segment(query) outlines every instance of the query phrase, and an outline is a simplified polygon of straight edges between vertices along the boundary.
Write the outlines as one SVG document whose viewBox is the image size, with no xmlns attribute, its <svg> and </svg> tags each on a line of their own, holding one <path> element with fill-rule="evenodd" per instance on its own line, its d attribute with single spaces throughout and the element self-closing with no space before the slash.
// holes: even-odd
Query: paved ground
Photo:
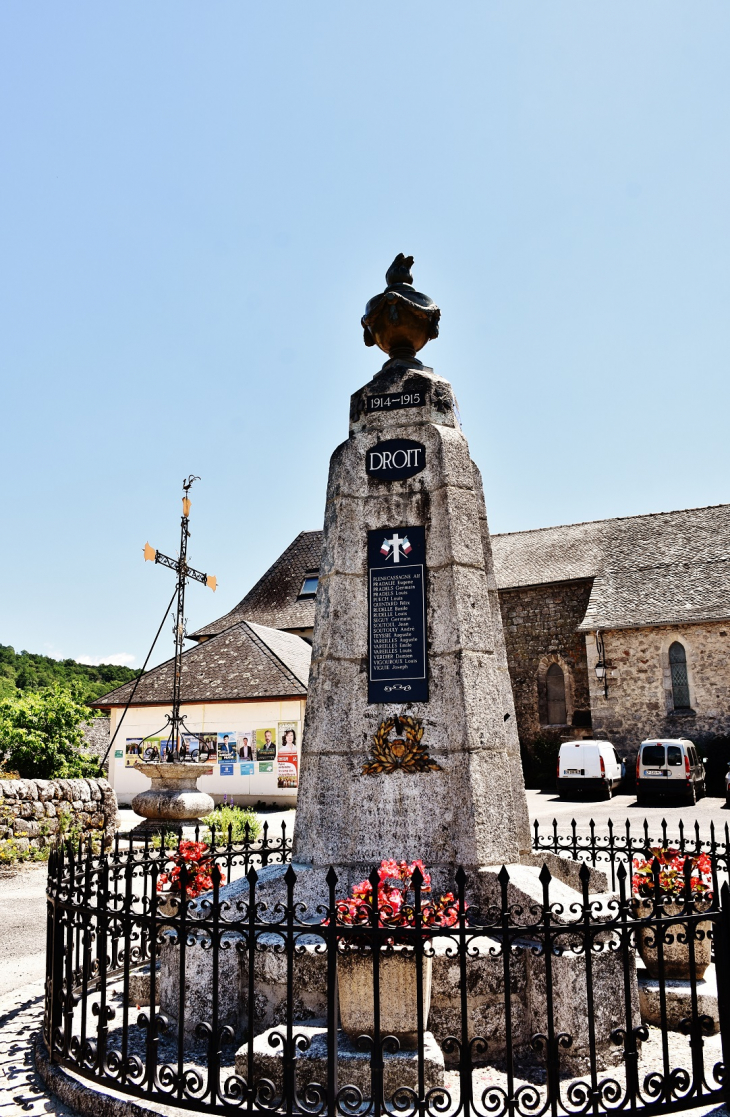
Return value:
<svg viewBox="0 0 730 1117">
<path fill-rule="evenodd" d="M 0 998 L 0 1117 L 16 1117 L 22 1114 L 26 1117 L 73 1117 L 73 1111 L 46 1094 L 33 1066 L 31 1056 L 31 1039 L 41 1026 L 43 1010 L 43 986 L 39 983 L 34 985 L 28 985 Z M 5 885 L 2 880 L 0 889 Z"/>
<path fill-rule="evenodd" d="M 17 874 L 0 873 L 0 997 L 31 982 L 42 982 L 44 975 L 45 938 L 46 934 L 45 901 L 46 863 L 25 868 Z"/>
<path fill-rule="evenodd" d="M 725 798 L 704 798 L 692 807 L 672 804 L 668 802 L 639 807 L 635 795 L 615 794 L 612 800 L 560 799 L 555 792 L 531 791 L 526 792 L 531 821 L 538 820 L 541 831 L 552 827 L 553 819 L 557 820 L 560 832 L 568 832 L 574 818 L 580 830 L 587 832 L 591 818 L 595 823 L 597 832 L 606 833 L 608 819 L 613 821 L 615 827 L 625 830 L 626 820 L 630 822 L 632 832 L 643 830 L 644 819 L 648 820 L 650 836 L 660 835 L 662 820 L 666 820 L 669 834 L 676 834 L 680 819 L 684 822 L 685 833 L 694 832 L 695 820 L 699 823 L 702 835 L 709 839 L 710 823 L 714 822 L 717 838 L 724 837 L 725 824 L 730 824 L 730 811 L 725 806 Z"/>
</svg>

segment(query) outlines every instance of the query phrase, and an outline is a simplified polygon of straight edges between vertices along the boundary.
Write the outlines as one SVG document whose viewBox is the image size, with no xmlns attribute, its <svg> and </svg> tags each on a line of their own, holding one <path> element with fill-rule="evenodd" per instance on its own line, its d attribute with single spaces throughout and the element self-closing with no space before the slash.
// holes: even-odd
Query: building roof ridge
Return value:
<svg viewBox="0 0 730 1117">
<path fill-rule="evenodd" d="M 245 626 L 249 631 L 254 639 L 261 645 L 268 655 L 276 661 L 292 680 L 300 685 L 307 686 L 307 681 L 300 679 L 294 672 L 254 629 L 255 628 L 266 629 L 279 635 L 285 637 L 289 637 L 293 639 L 300 640 L 302 644 L 307 644 L 303 639 L 295 634 L 287 632 L 254 622 L 243 620 L 237 623 Z"/>
<path fill-rule="evenodd" d="M 183 658 L 197 653 L 202 657 L 207 657 L 216 641 L 223 641 L 236 628 L 241 628 L 246 630 L 250 639 L 289 683 L 306 690 L 307 683 L 301 680 L 251 627 L 247 621 L 241 619 L 203 643 L 197 643 L 183 651 Z M 127 697 L 136 680 L 132 679 L 90 703 L 92 707 L 103 707 L 119 699 L 121 692 Z M 174 662 L 174 657 L 169 657 L 139 676 L 140 682 L 162 671 Z M 183 702 L 187 701 L 183 696 Z"/>
<path fill-rule="evenodd" d="M 719 504 L 676 509 L 659 512 L 651 512 L 615 517 L 608 517 L 596 520 L 580 521 L 558 524 L 537 528 L 517 530 L 510 532 L 496 532 L 491 534 L 491 538 L 506 538 L 512 536 L 524 535 L 557 530 L 561 528 L 606 524 L 632 520 L 656 518 L 670 516 L 678 514 L 724 508 L 730 508 L 730 503 L 719 503 Z"/>
</svg>

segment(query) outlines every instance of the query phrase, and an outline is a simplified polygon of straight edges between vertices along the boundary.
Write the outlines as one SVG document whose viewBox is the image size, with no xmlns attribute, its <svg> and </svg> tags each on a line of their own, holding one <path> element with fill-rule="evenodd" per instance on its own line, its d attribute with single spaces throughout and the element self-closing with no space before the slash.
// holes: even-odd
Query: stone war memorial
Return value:
<svg viewBox="0 0 730 1117">
<path fill-rule="evenodd" d="M 413 286 L 412 258 L 400 254 L 388 270 L 385 290 L 368 302 L 362 322 L 365 342 L 388 355 L 381 369 L 349 399 L 349 436 L 331 455 L 294 839 L 236 842 L 198 833 L 199 841 L 154 839 L 142 828 L 106 852 L 58 849 L 50 862 L 47 1002 L 40 1067 L 53 1088 L 69 1091 L 66 1071 L 155 1113 L 167 1105 L 203 1111 L 305 1114 L 602 1114 L 624 1109 L 652 1113 L 720 1103 L 730 1091 L 724 1060 L 730 987 L 730 908 L 727 847 L 715 837 L 675 851 L 629 836 L 531 838 L 482 482 L 461 428 L 451 384 L 416 356 L 439 332 L 440 309 Z"/>
</svg>

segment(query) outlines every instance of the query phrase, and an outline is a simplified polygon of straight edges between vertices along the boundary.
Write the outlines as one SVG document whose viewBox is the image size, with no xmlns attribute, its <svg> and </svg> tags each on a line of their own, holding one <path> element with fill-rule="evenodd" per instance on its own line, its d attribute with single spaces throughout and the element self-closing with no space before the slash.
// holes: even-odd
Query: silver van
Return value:
<svg viewBox="0 0 730 1117">
<path fill-rule="evenodd" d="M 672 798 L 692 804 L 705 795 L 705 769 L 693 743 L 686 739 L 653 739 L 642 742 L 637 755 L 636 770 L 637 802 L 642 806 L 652 799 L 661 797 Z"/>
</svg>

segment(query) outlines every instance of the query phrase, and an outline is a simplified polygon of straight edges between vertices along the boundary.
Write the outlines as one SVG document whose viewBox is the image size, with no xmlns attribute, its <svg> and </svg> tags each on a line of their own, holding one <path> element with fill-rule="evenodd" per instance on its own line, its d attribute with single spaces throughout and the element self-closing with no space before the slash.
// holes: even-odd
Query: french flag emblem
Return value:
<svg viewBox="0 0 730 1117">
<path fill-rule="evenodd" d="M 400 538 L 396 531 L 391 539 L 384 539 L 380 549 L 380 553 L 385 556 L 392 556 L 394 563 L 398 563 L 401 554 L 405 556 L 409 555 L 412 549 L 407 536 Z"/>
</svg>

